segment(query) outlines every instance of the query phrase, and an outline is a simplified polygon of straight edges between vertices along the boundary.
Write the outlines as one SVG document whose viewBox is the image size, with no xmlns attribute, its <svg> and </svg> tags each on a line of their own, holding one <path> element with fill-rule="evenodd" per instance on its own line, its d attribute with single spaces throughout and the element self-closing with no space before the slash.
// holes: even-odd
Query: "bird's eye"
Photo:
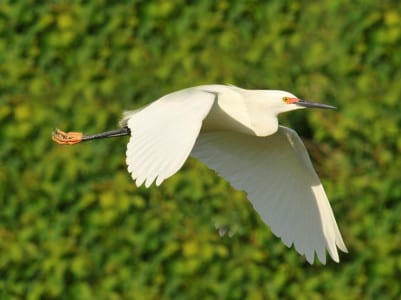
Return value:
<svg viewBox="0 0 401 300">
<path fill-rule="evenodd" d="M 289 99 L 289 97 L 284 97 L 282 98 L 283 102 L 288 103 Z"/>
</svg>

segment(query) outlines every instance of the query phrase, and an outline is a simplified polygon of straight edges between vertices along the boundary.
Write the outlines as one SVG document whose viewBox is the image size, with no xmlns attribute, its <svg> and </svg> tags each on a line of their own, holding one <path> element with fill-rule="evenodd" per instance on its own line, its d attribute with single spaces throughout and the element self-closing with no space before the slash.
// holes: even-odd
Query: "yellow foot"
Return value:
<svg viewBox="0 0 401 300">
<path fill-rule="evenodd" d="M 66 133 L 58 129 L 56 129 L 56 131 L 52 133 L 52 140 L 57 143 L 60 144 L 67 144 L 71 145 L 76 144 L 82 141 L 83 133 L 79 132 L 70 132 Z"/>
</svg>

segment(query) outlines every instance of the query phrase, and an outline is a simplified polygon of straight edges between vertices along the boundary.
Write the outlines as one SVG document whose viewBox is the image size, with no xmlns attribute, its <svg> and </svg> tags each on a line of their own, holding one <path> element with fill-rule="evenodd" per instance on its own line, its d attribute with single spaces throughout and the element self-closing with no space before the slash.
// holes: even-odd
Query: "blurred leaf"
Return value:
<svg viewBox="0 0 401 300">
<path fill-rule="evenodd" d="M 398 299 L 401 294 L 400 277 L 401 162 L 399 155 L 401 149 L 399 101 L 401 94 L 401 12 L 397 1 L 323 1 L 318 3 L 294 1 L 200 1 L 192 3 L 177 0 L 165 1 L 6 1 L 0 4 L 0 252 L 0 298 L 13 299 Z M 341 262 L 310 266 L 293 249 L 285 247 L 260 220 L 243 192 L 235 191 L 214 173 L 194 159 L 189 159 L 182 170 L 158 187 L 137 188 L 126 171 L 125 157 L 127 138 L 103 140 L 64 147 L 53 144 L 49 136 L 54 128 L 93 133 L 115 128 L 122 111 L 138 108 L 174 90 L 205 83 L 227 83 L 253 89 L 266 88 L 288 90 L 301 97 L 338 106 L 338 111 L 300 111 L 280 116 L 280 122 L 296 129 L 304 140 L 324 185 L 350 253 L 341 255 Z M 215 225 L 228 229 L 234 235 L 220 237 Z"/>
</svg>

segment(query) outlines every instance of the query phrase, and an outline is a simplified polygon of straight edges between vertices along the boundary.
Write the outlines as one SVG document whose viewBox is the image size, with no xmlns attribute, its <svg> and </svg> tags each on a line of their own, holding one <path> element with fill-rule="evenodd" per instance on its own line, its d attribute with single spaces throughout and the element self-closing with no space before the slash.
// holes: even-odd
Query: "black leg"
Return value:
<svg viewBox="0 0 401 300">
<path fill-rule="evenodd" d="M 100 133 L 89 135 L 83 135 L 82 140 L 82 141 L 86 141 L 90 140 L 106 138 L 113 137 L 118 137 L 123 136 L 130 135 L 130 129 L 127 127 L 122 127 L 122 128 L 110 131 Z"/>
<path fill-rule="evenodd" d="M 52 133 L 52 140 L 59 144 L 67 144 L 71 145 L 79 143 L 83 141 L 87 141 L 97 139 L 130 135 L 130 130 L 127 126 L 119 129 L 105 132 L 91 135 L 84 135 L 80 132 L 70 132 L 66 133 L 58 129 Z"/>
</svg>

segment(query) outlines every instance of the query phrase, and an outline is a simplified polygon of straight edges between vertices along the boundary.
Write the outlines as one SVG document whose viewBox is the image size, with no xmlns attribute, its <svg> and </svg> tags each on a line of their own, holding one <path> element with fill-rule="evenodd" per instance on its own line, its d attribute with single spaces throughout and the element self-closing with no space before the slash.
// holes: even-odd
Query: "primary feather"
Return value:
<svg viewBox="0 0 401 300">
<path fill-rule="evenodd" d="M 248 198 L 264 222 L 270 226 L 274 234 L 282 239 L 289 248 L 293 244 L 297 251 L 305 256 L 309 262 L 313 263 L 315 252 L 321 262 L 325 264 L 325 250 L 327 249 L 334 261 L 339 262 L 337 247 L 346 252 L 345 247 L 323 188 L 314 170 L 304 147 L 296 132 L 288 128 L 280 126 L 279 130 L 274 134 L 263 138 L 226 131 L 205 133 L 200 135 L 191 154 L 203 162 L 232 184 L 236 189 L 246 191 Z"/>
</svg>

